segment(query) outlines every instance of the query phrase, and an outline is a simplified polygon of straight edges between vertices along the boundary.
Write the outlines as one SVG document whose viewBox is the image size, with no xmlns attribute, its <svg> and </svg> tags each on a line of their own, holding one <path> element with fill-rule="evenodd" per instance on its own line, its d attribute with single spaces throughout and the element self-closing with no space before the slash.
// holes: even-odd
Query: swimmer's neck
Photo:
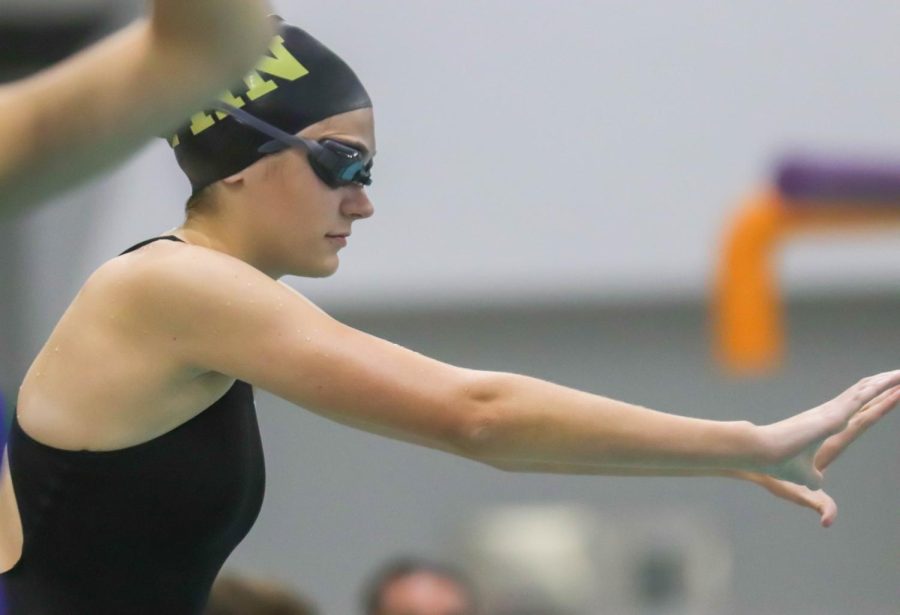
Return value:
<svg viewBox="0 0 900 615">
<path fill-rule="evenodd" d="M 250 240 L 246 233 L 234 228 L 226 221 L 220 218 L 200 216 L 189 216 L 182 225 L 168 231 L 163 235 L 173 235 L 192 245 L 200 246 L 226 254 L 249 264 L 273 279 L 277 280 L 284 276 L 287 272 L 280 271 L 268 264 Z"/>
</svg>

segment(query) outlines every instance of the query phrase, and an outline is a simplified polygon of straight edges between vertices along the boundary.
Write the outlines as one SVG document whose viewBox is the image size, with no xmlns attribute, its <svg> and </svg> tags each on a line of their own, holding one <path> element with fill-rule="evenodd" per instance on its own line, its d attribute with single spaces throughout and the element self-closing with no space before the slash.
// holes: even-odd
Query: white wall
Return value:
<svg viewBox="0 0 900 615">
<path fill-rule="evenodd" d="M 371 89 L 377 112 L 380 152 L 372 194 L 379 209 L 374 220 L 360 225 L 347 253 L 340 282 L 321 290 L 322 296 L 352 303 L 385 292 L 418 302 L 436 294 L 475 296 L 553 297 L 562 292 L 591 296 L 699 293 L 707 282 L 723 222 L 738 198 L 765 180 L 772 156 L 790 146 L 882 152 L 900 160 L 900 107 L 896 106 L 899 5 L 889 1 L 722 2 L 718 0 L 679 2 L 489 0 L 477 2 L 403 0 L 303 2 L 275 1 L 283 16 L 306 27 L 347 57 Z M 900 282 L 900 232 L 842 242 L 832 247 L 815 241 L 787 253 L 785 266 L 795 286 L 852 287 L 863 281 L 890 286 Z"/>
<path fill-rule="evenodd" d="M 383 0 L 377 3 L 346 0 L 279 2 L 274 7 L 289 20 L 304 26 L 343 55 L 367 83 L 376 104 L 379 154 L 372 196 L 378 210 L 375 218 L 357 225 L 337 280 L 299 282 L 312 297 L 332 306 L 484 301 L 550 301 L 562 294 L 578 298 L 693 295 L 704 291 L 715 258 L 722 226 L 738 199 L 766 180 L 773 156 L 789 147 L 882 153 L 900 160 L 900 115 L 895 58 L 900 57 L 900 5 L 884 0 L 861 2 L 604 2 Z M 90 226 L 90 267 L 135 240 L 177 224 L 188 187 L 162 141 L 107 182 L 103 223 Z M 790 244 L 781 261 L 789 287 L 796 289 L 890 289 L 900 284 L 900 233 L 896 229 L 880 234 Z"/>
</svg>

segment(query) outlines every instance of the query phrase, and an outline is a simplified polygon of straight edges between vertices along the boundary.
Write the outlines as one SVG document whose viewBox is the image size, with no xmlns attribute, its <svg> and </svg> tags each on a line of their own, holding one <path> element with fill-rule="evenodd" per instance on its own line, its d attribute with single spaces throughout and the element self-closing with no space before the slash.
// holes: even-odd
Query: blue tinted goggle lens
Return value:
<svg viewBox="0 0 900 615">
<path fill-rule="evenodd" d="M 365 168 L 361 162 L 355 162 L 349 166 L 342 172 L 340 176 L 343 181 L 356 181 L 359 173 Z"/>
<path fill-rule="evenodd" d="M 364 162 L 362 152 L 351 146 L 334 140 L 326 139 L 317 143 L 322 147 L 320 151 L 310 153 L 309 157 L 314 169 L 318 172 L 321 178 L 330 186 L 357 184 L 366 186 L 372 183 L 370 171 L 374 161 Z"/>
<path fill-rule="evenodd" d="M 346 144 L 327 139 L 318 142 L 307 141 L 301 149 L 307 151 L 309 161 L 313 169 L 321 180 L 332 188 L 356 184 L 367 186 L 372 184 L 371 172 L 373 161 L 366 163 L 362 160 L 362 152 Z M 271 141 L 260 147 L 258 151 L 268 154 L 273 154 L 290 148 L 295 144 L 278 141 Z"/>
</svg>

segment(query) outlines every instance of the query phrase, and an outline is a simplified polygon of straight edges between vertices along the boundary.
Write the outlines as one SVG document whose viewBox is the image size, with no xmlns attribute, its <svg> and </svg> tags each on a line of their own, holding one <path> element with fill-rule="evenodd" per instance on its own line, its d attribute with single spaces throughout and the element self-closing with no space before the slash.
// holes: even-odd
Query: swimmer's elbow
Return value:
<svg viewBox="0 0 900 615">
<path fill-rule="evenodd" d="M 497 447 L 507 429 L 507 413 L 501 402 L 502 394 L 502 375 L 488 372 L 473 372 L 473 376 L 467 382 L 461 394 L 462 401 L 459 406 L 463 408 L 451 437 L 450 446 L 461 456 L 496 467 L 494 460 Z"/>
</svg>

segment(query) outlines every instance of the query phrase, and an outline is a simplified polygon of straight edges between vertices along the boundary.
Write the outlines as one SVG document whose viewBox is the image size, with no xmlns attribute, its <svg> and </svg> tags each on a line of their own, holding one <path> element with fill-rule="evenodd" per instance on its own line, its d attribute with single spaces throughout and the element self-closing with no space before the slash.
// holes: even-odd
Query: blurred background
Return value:
<svg viewBox="0 0 900 615">
<path fill-rule="evenodd" d="M 712 357 L 708 300 L 725 227 L 741 199 L 770 181 L 774 162 L 785 151 L 822 152 L 900 160 L 900 108 L 897 104 L 900 6 L 890 0 L 629 2 L 621 1 L 275 0 L 275 10 L 336 50 L 357 70 L 375 101 L 379 153 L 371 193 L 377 216 L 357 226 L 338 275 L 325 280 L 286 280 L 342 321 L 436 358 L 467 367 L 519 372 L 683 415 L 769 422 L 828 399 L 864 375 L 900 366 L 900 230 L 807 238 L 786 243 L 776 263 L 787 306 L 788 349 L 781 369 L 747 380 L 723 373 Z M 304 590 L 328 613 L 358 613 L 358 589 L 375 564 L 400 552 L 455 561 L 472 572 L 498 613 L 525 613 L 510 597 L 531 587 L 535 613 L 599 615 L 604 613 L 895 614 L 900 570 L 898 419 L 894 415 L 867 435 L 828 472 L 829 490 L 841 509 L 835 528 L 822 530 L 812 512 L 791 507 L 754 486 L 713 479 L 637 479 L 512 475 L 437 453 L 344 429 L 261 392 L 257 402 L 267 455 L 268 489 L 260 520 L 230 562 Z M 31 360 L 90 271 L 132 244 L 178 225 L 190 189 L 162 139 L 113 174 L 83 187 L 27 217 L 0 222 L 0 390 L 12 399 Z M 143 2 L 0 0 L 0 75 L 7 80 L 55 59 L 141 13 Z"/>
</svg>

